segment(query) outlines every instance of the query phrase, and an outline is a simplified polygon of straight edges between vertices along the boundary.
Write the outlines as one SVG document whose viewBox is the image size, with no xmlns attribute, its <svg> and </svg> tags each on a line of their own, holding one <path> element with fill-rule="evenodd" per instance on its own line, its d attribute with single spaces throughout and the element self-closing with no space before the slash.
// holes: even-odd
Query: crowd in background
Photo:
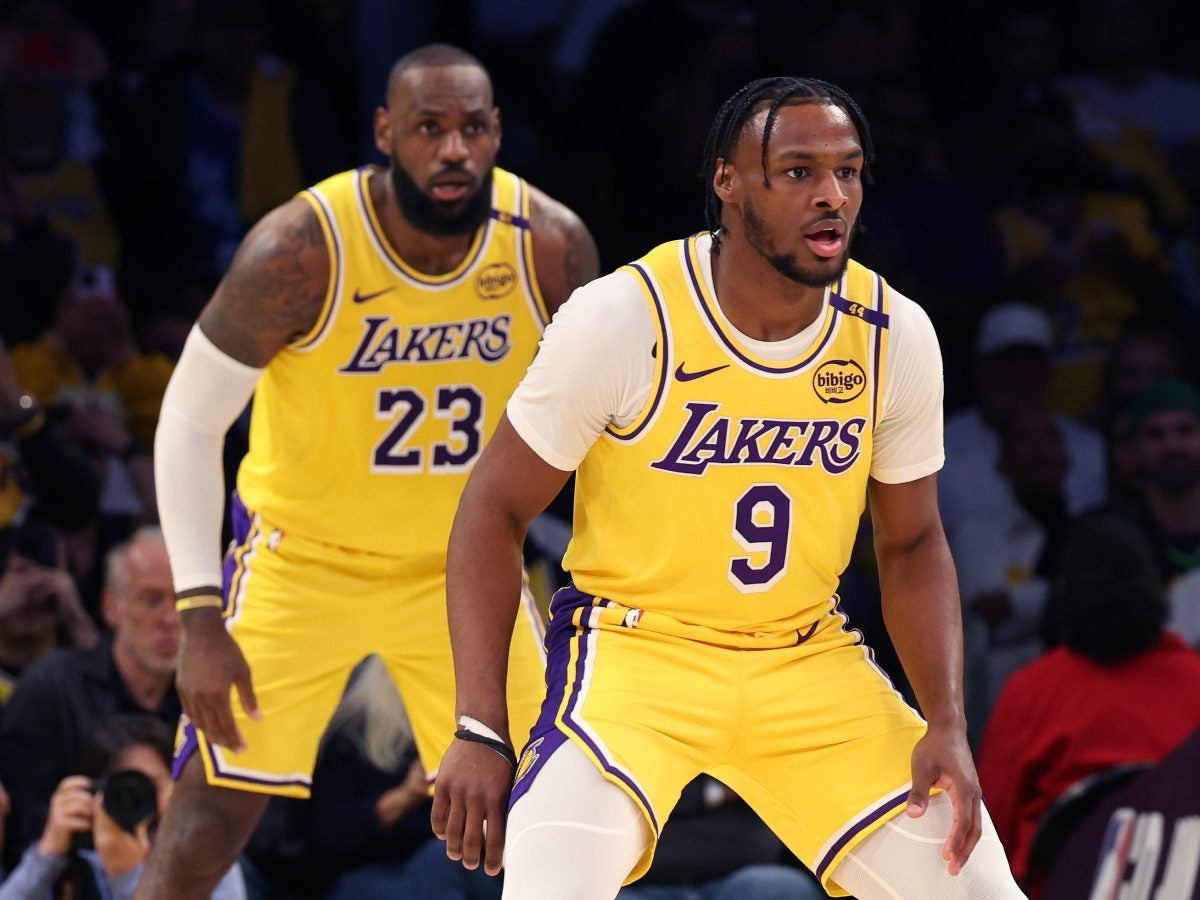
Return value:
<svg viewBox="0 0 1200 900">
<path fill-rule="evenodd" d="M 871 122 L 877 153 L 852 254 L 931 314 L 945 359 L 947 465 L 938 478 L 943 519 L 958 568 L 964 610 L 968 715 L 984 790 L 1019 876 L 1039 817 L 1070 780 L 1118 763 L 1159 760 L 1200 725 L 1200 630 L 1200 401 L 1195 364 L 1200 321 L 1200 45 L 1176 25 L 1185 3 L 1126 0 L 993 4 L 879 0 L 823 6 L 779 0 L 554 0 L 517 4 L 479 0 L 11 0 L 0 4 L 0 843 L 9 872 L 32 845 L 62 849 L 64 779 L 86 772 L 75 757 L 102 715 L 139 713 L 172 725 L 179 709 L 170 675 L 179 634 L 156 518 L 151 458 L 158 405 L 186 334 L 251 223 L 301 188 L 339 171 L 376 160 L 368 126 L 392 60 L 430 39 L 451 41 L 475 53 L 491 71 L 505 134 L 499 161 L 579 211 L 598 241 L 604 271 L 703 227 L 702 145 L 718 101 L 752 77 L 783 73 L 819 76 L 849 89 Z M 311 806 L 274 802 L 237 875 L 253 897 L 308 896 L 369 862 L 425 859 L 427 801 L 410 754 L 366 755 L 362 736 L 330 743 Z M 908 692 L 880 616 L 866 519 L 859 551 L 842 581 L 842 601 L 900 690 Z M 1088 699 L 1123 695 L 1172 727 L 1106 731 L 1102 703 L 1085 723 Z M 1030 714 L 1048 684 L 1077 686 L 1062 742 L 1044 740 L 1053 710 Z M 230 432 L 225 455 L 230 478 L 245 447 L 245 421 Z M 730 798 L 697 785 L 697 810 L 723 808 Z M 487 896 L 488 886 L 455 883 L 445 896 Z M 1081 762 L 1046 773 L 1066 745 Z M 1174 691 L 1148 689 L 1166 676 Z"/>
</svg>

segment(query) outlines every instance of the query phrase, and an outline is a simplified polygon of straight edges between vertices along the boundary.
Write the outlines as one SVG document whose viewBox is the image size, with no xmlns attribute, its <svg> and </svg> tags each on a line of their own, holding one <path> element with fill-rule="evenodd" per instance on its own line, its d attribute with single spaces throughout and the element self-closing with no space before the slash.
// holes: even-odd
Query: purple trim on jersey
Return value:
<svg viewBox="0 0 1200 900">
<path fill-rule="evenodd" d="M 189 758 L 198 750 L 199 744 L 197 729 L 193 723 L 187 721 L 180 724 L 183 734 L 183 740 L 179 742 L 173 754 L 171 773 L 172 778 L 177 781 L 181 776 L 184 765 Z"/>
<path fill-rule="evenodd" d="M 518 214 L 505 212 L 494 208 L 489 211 L 489 218 L 505 224 L 510 224 L 520 229 L 531 230 L 531 222 L 529 218 Z"/>
<path fill-rule="evenodd" d="M 834 292 L 830 293 L 830 305 L 837 309 L 841 312 L 861 319 L 869 324 L 882 328 L 888 328 L 890 324 L 890 317 L 879 308 L 880 298 L 880 292 L 878 286 L 878 276 L 875 275 L 875 298 L 871 307 L 866 307 L 848 300 L 843 296 Z"/>
<path fill-rule="evenodd" d="M 237 552 L 246 543 L 251 527 L 251 517 L 238 492 L 234 490 L 230 496 L 231 541 L 223 561 L 223 570 L 222 591 L 224 603 L 223 609 L 229 609 L 234 592 L 233 582 L 238 564 Z"/>
<path fill-rule="evenodd" d="M 460 283 L 474 268 L 489 244 L 493 222 L 490 217 L 483 227 L 484 233 L 480 238 L 474 254 L 463 266 L 459 275 L 452 279 L 441 281 L 431 278 L 423 277 L 421 273 L 404 269 L 397 261 L 403 261 L 376 226 L 375 217 L 371 214 L 374 210 L 365 187 L 367 178 L 359 177 L 356 181 L 356 190 L 362 219 L 374 241 L 378 252 L 399 276 L 415 284 L 433 288 L 445 288 Z"/>
<path fill-rule="evenodd" d="M 551 620 L 546 639 L 547 657 L 546 679 L 548 690 L 539 718 L 531 732 L 528 747 L 540 738 L 545 738 L 542 745 L 550 747 L 532 768 L 537 769 L 544 761 L 566 738 L 568 732 L 582 742 L 600 762 L 605 772 L 625 785 L 637 798 L 649 817 L 656 834 L 660 828 L 652 805 L 639 786 L 624 772 L 613 763 L 574 717 L 575 709 L 579 702 L 588 659 L 588 638 L 593 629 L 586 624 L 587 612 L 597 605 L 593 596 L 579 591 L 573 584 L 556 591 L 550 606 Z M 527 791 L 534 778 L 526 776 L 518 793 L 516 787 L 510 799 L 510 805 Z M 584 610 L 584 623 L 577 627 L 573 623 L 575 610 Z M 570 666 L 572 643 L 577 647 L 577 658 L 573 672 Z M 560 727 L 557 721 L 565 694 L 568 698 Z M 610 601 L 601 600 L 599 606 L 612 605 Z"/>
<path fill-rule="evenodd" d="M 831 304 L 830 320 L 824 336 L 819 344 L 806 358 L 795 364 L 782 367 L 769 366 L 756 361 L 745 355 L 725 333 L 721 327 L 719 318 L 711 308 L 701 286 L 701 280 L 692 262 L 690 249 L 694 246 L 695 237 L 688 238 L 688 245 L 684 253 L 687 270 L 694 292 L 709 323 L 728 351 L 744 364 L 760 371 L 773 374 L 784 374 L 796 372 L 807 366 L 821 354 L 832 338 L 836 329 L 836 318 L 839 314 L 839 310 Z"/>
<path fill-rule="evenodd" d="M 515 176 L 516 188 L 514 205 L 519 212 L 509 217 L 512 225 L 528 233 L 517 233 L 516 238 L 519 262 L 521 266 L 526 294 L 540 328 L 543 332 L 548 324 L 548 313 L 545 302 L 533 276 L 534 268 L 532 256 L 532 230 L 530 220 L 518 213 L 525 208 L 525 198 L 527 186 L 523 179 Z M 491 215 L 494 217 L 499 215 L 498 211 L 493 209 Z"/>
<path fill-rule="evenodd" d="M 865 829 L 902 804 L 906 802 L 909 792 L 905 791 L 887 800 L 882 804 L 852 825 L 842 834 L 819 862 L 814 871 L 817 878 L 823 880 L 829 866 L 838 853 L 855 837 Z"/>
<path fill-rule="evenodd" d="M 872 335 L 873 347 L 873 360 L 872 409 L 873 429 L 878 423 L 880 416 L 880 407 L 879 403 L 881 379 L 880 370 L 881 351 L 883 337 L 881 328 L 875 330 Z M 873 305 L 878 313 L 884 320 L 883 328 L 889 327 L 890 317 L 883 312 L 884 298 L 884 282 L 882 276 L 875 274 L 875 301 Z"/>
<path fill-rule="evenodd" d="M 204 739 L 216 776 L 226 780 L 274 788 L 298 786 L 305 788 L 311 788 L 311 779 L 301 777 L 284 780 L 262 778 L 222 770 L 218 761 L 215 748 L 211 741 Z M 173 755 L 171 770 L 172 778 L 178 780 L 188 759 L 199 750 L 201 737 L 194 723 L 187 721 L 181 725 L 183 732 L 183 739 L 179 744 Z"/>
<path fill-rule="evenodd" d="M 330 284 L 332 293 L 326 315 L 318 330 L 312 336 L 300 343 L 293 345 L 293 349 L 300 350 L 315 346 L 328 331 L 337 313 L 343 287 L 344 261 L 344 252 L 341 236 L 333 210 L 328 201 L 316 188 L 310 188 L 304 192 L 316 200 L 325 219 L 330 239 L 333 243 L 333 252 L 331 261 Z"/>
<path fill-rule="evenodd" d="M 533 752 L 538 754 L 528 769 L 522 772 L 514 784 L 510 796 L 508 807 L 510 811 L 518 800 L 527 793 L 542 768 L 550 757 L 568 738 L 563 732 L 555 728 L 538 733 L 537 737 L 532 736 L 522 753 L 521 757 L 522 761 L 526 753 Z"/>
<path fill-rule="evenodd" d="M 659 347 L 660 361 L 660 372 L 652 401 L 645 411 L 641 423 L 630 433 L 618 433 L 610 426 L 606 426 L 606 431 L 611 437 L 624 441 L 634 440 L 648 426 L 664 395 L 670 374 L 669 348 L 666 346 L 667 336 L 666 318 L 662 301 L 658 294 L 648 273 L 641 263 L 634 263 L 629 266 L 642 278 L 653 301 L 659 325 L 659 332 L 663 337 L 663 346 Z"/>
</svg>

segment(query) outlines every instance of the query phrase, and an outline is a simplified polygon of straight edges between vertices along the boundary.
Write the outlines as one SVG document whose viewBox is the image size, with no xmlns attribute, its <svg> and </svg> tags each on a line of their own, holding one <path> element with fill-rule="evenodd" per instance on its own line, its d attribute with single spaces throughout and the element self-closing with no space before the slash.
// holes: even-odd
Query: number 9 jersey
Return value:
<svg viewBox="0 0 1200 900">
<path fill-rule="evenodd" d="M 284 531 L 330 545 L 409 559 L 421 569 L 443 567 L 448 534 L 466 478 L 533 355 L 547 318 L 533 268 L 528 187 L 521 178 L 495 167 L 491 213 L 458 268 L 439 276 L 424 275 L 400 258 L 386 240 L 367 188 L 368 167 L 336 175 L 299 194 L 315 209 L 329 250 L 332 272 L 325 304 L 314 328 L 272 359 L 257 387 L 252 412 L 249 452 L 239 470 L 238 489 L 245 506 Z"/>
<path fill-rule="evenodd" d="M 701 273 L 696 237 L 661 246 L 627 268 L 643 292 L 657 332 L 653 385 L 642 413 L 622 428 L 611 423 L 585 456 L 577 476 L 574 535 L 564 563 L 579 590 L 640 611 L 641 629 L 674 633 L 707 643 L 760 645 L 763 640 L 793 643 L 825 616 L 850 555 L 864 506 L 887 352 L 890 292 L 880 276 L 854 262 L 828 292 L 811 345 L 793 359 L 772 360 L 759 356 L 732 332 Z"/>
</svg>

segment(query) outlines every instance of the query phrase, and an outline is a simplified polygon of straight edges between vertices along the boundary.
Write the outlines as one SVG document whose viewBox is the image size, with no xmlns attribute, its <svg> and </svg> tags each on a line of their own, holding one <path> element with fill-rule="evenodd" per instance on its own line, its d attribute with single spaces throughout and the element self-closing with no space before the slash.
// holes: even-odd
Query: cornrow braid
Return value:
<svg viewBox="0 0 1200 900">
<path fill-rule="evenodd" d="M 865 182 L 870 183 L 870 163 L 873 158 L 873 146 L 868 123 L 860 108 L 850 95 L 840 87 L 817 78 L 777 76 L 757 80 L 745 85 L 724 102 L 716 114 L 706 142 L 702 174 L 706 187 L 705 217 L 708 228 L 713 234 L 712 252 L 719 252 L 722 203 L 713 187 L 713 175 L 717 159 L 728 159 L 735 143 L 748 122 L 764 104 L 769 104 L 761 142 L 761 161 L 765 183 L 770 183 L 766 173 L 769 136 L 779 109 L 791 103 L 829 103 L 844 110 L 857 129 L 864 156 L 862 175 Z"/>
</svg>

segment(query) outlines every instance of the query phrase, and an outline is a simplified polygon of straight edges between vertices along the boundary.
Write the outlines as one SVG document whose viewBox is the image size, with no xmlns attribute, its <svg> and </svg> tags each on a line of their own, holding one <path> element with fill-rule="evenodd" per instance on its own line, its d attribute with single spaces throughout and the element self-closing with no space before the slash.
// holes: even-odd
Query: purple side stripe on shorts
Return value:
<svg viewBox="0 0 1200 900">
<path fill-rule="evenodd" d="M 824 879 L 826 871 L 834 859 L 844 846 L 865 829 L 907 801 L 909 790 L 905 789 L 896 795 L 883 801 L 879 806 L 848 827 L 834 843 L 818 863 L 814 873 L 818 879 Z"/>
<path fill-rule="evenodd" d="M 529 772 L 522 772 L 510 798 L 510 806 L 529 789 L 536 771 L 567 736 L 564 730 L 584 744 L 600 762 L 605 772 L 625 785 L 645 809 L 656 832 L 659 826 L 653 807 L 640 787 L 629 774 L 613 762 L 575 717 L 576 708 L 580 704 L 588 660 L 589 638 L 594 630 L 588 626 L 586 614 L 582 625 L 576 629 L 572 621 L 576 610 L 593 608 L 595 598 L 570 585 L 556 592 L 551 604 L 551 621 L 546 640 L 547 656 L 546 676 L 548 692 L 526 749 L 541 741 L 536 749 L 537 757 L 529 762 Z M 565 694 L 567 701 L 561 729 L 556 721 Z M 577 658 L 573 671 L 570 666 L 572 643 L 577 647 Z M 601 601 L 599 605 L 610 605 L 610 601 Z"/>
<path fill-rule="evenodd" d="M 176 747 L 173 754 L 171 773 L 173 780 L 178 780 L 182 772 L 183 767 L 186 762 L 198 749 L 198 733 L 195 726 L 189 721 L 181 721 L 180 726 L 182 730 L 182 740 L 177 740 Z"/>
</svg>

